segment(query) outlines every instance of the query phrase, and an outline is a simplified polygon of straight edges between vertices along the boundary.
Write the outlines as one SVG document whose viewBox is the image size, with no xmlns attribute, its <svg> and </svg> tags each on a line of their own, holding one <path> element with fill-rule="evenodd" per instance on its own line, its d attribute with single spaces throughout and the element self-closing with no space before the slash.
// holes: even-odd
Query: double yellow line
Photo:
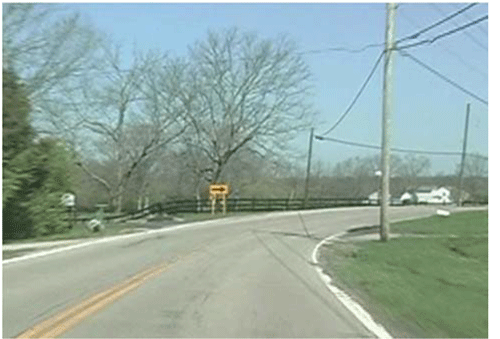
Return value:
<svg viewBox="0 0 500 339">
<path fill-rule="evenodd" d="M 132 290 L 136 288 L 165 271 L 170 265 L 170 263 L 161 263 L 143 271 L 123 282 L 103 292 L 97 294 L 87 299 L 75 306 L 71 307 L 40 323 L 18 335 L 17 338 L 54 338 L 64 333 L 82 321 L 87 317 L 105 307 Z"/>
</svg>

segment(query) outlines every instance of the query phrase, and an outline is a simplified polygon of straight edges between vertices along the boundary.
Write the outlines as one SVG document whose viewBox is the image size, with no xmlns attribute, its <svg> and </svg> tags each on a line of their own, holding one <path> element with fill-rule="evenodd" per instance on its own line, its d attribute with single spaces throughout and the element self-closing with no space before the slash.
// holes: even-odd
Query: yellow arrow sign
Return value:
<svg viewBox="0 0 500 339">
<path fill-rule="evenodd" d="M 210 193 L 211 195 L 222 194 L 228 194 L 229 188 L 228 190 L 228 185 L 224 184 L 212 184 L 214 185 L 210 185 Z"/>
</svg>

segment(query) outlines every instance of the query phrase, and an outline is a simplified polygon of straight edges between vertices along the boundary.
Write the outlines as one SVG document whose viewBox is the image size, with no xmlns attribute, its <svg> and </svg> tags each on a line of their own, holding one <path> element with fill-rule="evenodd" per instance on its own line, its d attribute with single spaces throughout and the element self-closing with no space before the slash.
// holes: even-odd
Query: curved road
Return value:
<svg viewBox="0 0 500 339">
<path fill-rule="evenodd" d="M 51 327 L 59 337 L 134 337 L 356 337 L 374 337 L 329 291 L 319 277 L 309 259 L 314 248 L 321 239 L 355 226 L 378 225 L 379 207 L 365 207 L 313 211 L 287 212 L 232 218 L 184 225 L 116 239 L 102 241 L 41 257 L 3 264 L 3 337 L 11 337 L 31 333 L 40 336 L 39 328 L 33 326 L 62 314 Z M 411 207 L 394 207 L 390 211 L 391 221 L 434 214 L 437 207 Z M 108 292 L 109 297 L 86 307 L 85 301 L 99 292 Z M 72 313 L 66 310 L 76 305 L 83 306 Z M 30 329 L 35 332 L 23 332 Z"/>
</svg>

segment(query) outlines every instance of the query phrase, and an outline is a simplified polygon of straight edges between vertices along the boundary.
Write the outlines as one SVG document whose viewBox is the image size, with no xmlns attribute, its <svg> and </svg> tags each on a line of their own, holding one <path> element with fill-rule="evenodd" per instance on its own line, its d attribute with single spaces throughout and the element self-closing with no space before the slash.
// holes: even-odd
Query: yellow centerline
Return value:
<svg viewBox="0 0 500 339">
<path fill-rule="evenodd" d="M 161 263 L 145 270 L 135 275 L 124 282 L 95 295 L 83 301 L 77 305 L 69 308 L 54 316 L 36 325 L 16 337 L 19 338 L 53 338 L 58 336 L 67 331 L 82 321 L 87 317 L 105 307 L 132 290 L 140 286 L 151 279 L 165 271 L 171 265 L 168 263 Z"/>
</svg>

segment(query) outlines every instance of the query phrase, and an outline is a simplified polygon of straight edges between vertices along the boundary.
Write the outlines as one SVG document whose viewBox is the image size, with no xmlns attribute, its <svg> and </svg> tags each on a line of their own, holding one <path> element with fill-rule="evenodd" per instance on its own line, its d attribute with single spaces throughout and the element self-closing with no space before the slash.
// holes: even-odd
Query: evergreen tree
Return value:
<svg viewBox="0 0 500 339">
<path fill-rule="evenodd" d="M 4 239 L 44 235 L 63 232 L 67 229 L 68 223 L 63 220 L 66 216 L 65 209 L 61 202 L 62 194 L 71 189 L 71 182 L 69 153 L 65 148 L 64 143 L 58 140 L 45 138 L 34 142 L 33 139 L 35 135 L 29 121 L 30 105 L 23 88 L 15 74 L 4 70 L 3 75 L 3 193 L 2 197 L 3 215 L 3 235 Z"/>
<path fill-rule="evenodd" d="M 3 124 L 3 147 L 2 151 L 3 175 L 3 184 L 2 205 L 4 209 L 7 201 L 12 198 L 21 187 L 21 182 L 27 178 L 17 171 L 14 165 L 16 157 L 27 150 L 34 134 L 29 121 L 30 105 L 24 89 L 16 75 L 9 71 L 3 69 L 3 100 L 2 104 Z"/>
</svg>

